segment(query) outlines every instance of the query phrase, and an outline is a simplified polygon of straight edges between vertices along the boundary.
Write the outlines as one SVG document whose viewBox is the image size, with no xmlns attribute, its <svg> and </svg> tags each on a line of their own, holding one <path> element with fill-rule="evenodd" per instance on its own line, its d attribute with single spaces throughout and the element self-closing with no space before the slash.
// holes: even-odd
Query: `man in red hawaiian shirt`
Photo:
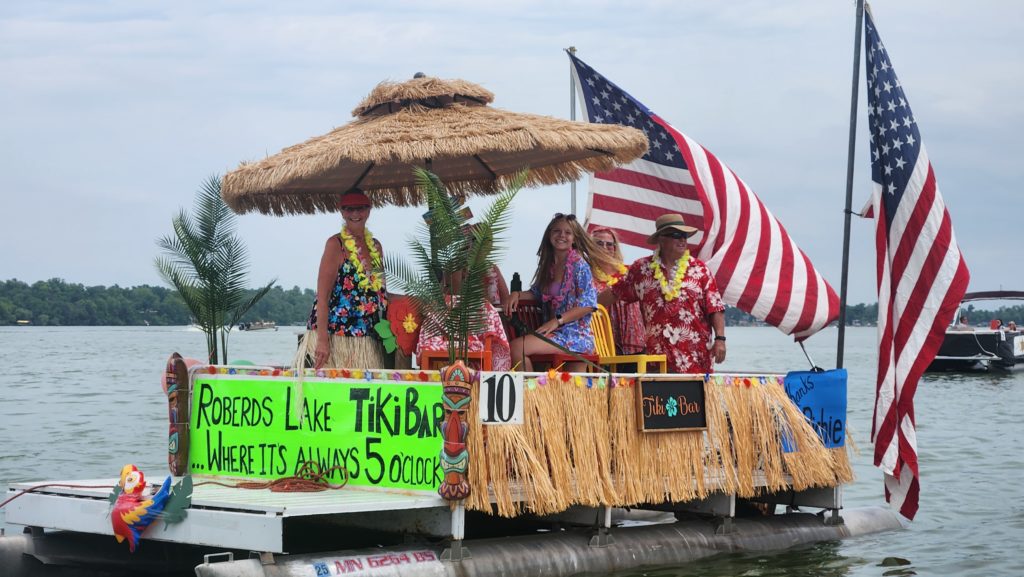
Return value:
<svg viewBox="0 0 1024 577">
<path fill-rule="evenodd" d="M 697 229 L 684 223 L 683 217 L 678 214 L 664 214 L 655 221 L 656 231 L 648 239 L 648 243 L 657 246 L 653 255 L 639 259 L 632 264 L 623 280 L 601 295 L 600 301 L 607 307 L 617 299 L 626 302 L 640 301 L 645 325 L 646 353 L 651 354 L 666 354 L 670 373 L 708 373 L 713 371 L 712 362 L 723 363 L 726 354 L 725 337 L 724 304 L 713 276 L 703 262 L 690 255 L 686 241 Z M 710 340 L 712 328 L 715 334 L 714 341 Z"/>
</svg>

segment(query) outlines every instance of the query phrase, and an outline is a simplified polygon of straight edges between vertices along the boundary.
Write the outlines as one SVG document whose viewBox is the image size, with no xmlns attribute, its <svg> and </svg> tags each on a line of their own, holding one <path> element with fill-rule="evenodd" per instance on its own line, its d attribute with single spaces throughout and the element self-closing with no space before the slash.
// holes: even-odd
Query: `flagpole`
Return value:
<svg viewBox="0 0 1024 577">
<path fill-rule="evenodd" d="M 573 69 L 573 64 L 571 60 L 569 61 L 570 81 L 570 120 L 576 121 L 576 94 L 575 75 Z M 576 180 L 571 182 L 571 214 L 576 214 L 576 200 L 577 196 L 576 189 Z M 576 48 L 571 45 L 567 50 L 571 56 L 576 54 Z"/>
<path fill-rule="evenodd" d="M 844 353 L 848 280 L 852 205 L 854 164 L 856 137 L 856 133 L 861 45 L 864 11 L 864 0 L 857 0 L 855 32 L 855 44 L 851 96 L 850 121 L 848 153 L 848 162 L 844 219 L 843 254 L 840 293 L 840 305 L 836 364 L 837 368 L 843 368 L 843 359 Z"/>
</svg>

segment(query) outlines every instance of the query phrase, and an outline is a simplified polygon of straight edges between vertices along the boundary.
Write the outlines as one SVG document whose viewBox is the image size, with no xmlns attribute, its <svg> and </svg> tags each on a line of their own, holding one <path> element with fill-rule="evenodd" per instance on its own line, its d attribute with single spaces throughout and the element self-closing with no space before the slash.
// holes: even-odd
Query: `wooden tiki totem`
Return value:
<svg viewBox="0 0 1024 577">
<path fill-rule="evenodd" d="M 441 369 L 441 377 L 443 389 L 444 420 L 442 424 L 443 448 L 441 454 L 441 465 L 445 477 L 438 490 L 439 495 L 450 501 L 462 500 L 470 495 L 470 486 L 468 482 L 469 455 L 466 442 L 468 430 L 468 411 L 471 401 L 471 381 L 477 374 L 460 360 Z"/>
<path fill-rule="evenodd" d="M 188 388 L 189 381 L 187 365 L 182 357 L 177 353 L 173 353 L 168 361 L 165 373 L 165 388 L 168 400 L 169 435 L 168 440 L 168 466 L 171 474 L 177 476 L 185 475 L 189 472 L 188 453 Z"/>
</svg>

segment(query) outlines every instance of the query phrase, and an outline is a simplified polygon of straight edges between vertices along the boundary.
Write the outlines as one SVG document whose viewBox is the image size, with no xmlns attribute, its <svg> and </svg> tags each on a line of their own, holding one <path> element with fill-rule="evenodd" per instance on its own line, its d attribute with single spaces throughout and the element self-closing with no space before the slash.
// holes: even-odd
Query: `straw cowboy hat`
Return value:
<svg viewBox="0 0 1024 577">
<path fill-rule="evenodd" d="M 487 106 L 495 98 L 491 92 L 474 83 L 421 76 L 402 83 L 382 82 L 352 111 L 356 119 L 321 136 L 315 137 L 257 162 L 244 163 L 223 177 L 222 197 L 236 213 L 255 211 L 270 214 L 337 212 L 339 195 L 355 187 L 365 192 L 375 205 L 417 205 L 425 201 L 416 184 L 413 167 L 422 167 L 436 174 L 452 192 L 464 194 L 491 194 L 500 191 L 520 170 L 529 169 L 527 186 L 554 184 L 576 180 L 585 172 L 606 171 L 644 155 L 648 140 L 641 131 L 624 126 L 583 123 L 536 115 L 509 112 Z"/>
<path fill-rule="evenodd" d="M 698 231 L 698 228 L 685 224 L 683 216 L 679 214 L 671 213 L 673 214 L 665 214 L 657 218 L 655 222 L 655 232 L 647 238 L 647 243 L 653 245 L 658 243 L 658 237 L 666 231 L 671 229 L 678 230 L 684 233 L 688 236 L 692 235 Z"/>
</svg>

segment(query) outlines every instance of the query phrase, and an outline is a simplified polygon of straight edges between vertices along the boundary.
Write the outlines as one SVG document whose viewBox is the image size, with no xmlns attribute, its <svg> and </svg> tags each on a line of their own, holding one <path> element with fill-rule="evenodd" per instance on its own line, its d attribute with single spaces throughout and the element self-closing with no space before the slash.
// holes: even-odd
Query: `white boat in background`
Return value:
<svg viewBox="0 0 1024 577">
<path fill-rule="evenodd" d="M 278 329 L 276 322 L 272 321 L 255 321 L 238 324 L 238 329 L 242 331 L 271 330 L 277 331 Z"/>
</svg>

